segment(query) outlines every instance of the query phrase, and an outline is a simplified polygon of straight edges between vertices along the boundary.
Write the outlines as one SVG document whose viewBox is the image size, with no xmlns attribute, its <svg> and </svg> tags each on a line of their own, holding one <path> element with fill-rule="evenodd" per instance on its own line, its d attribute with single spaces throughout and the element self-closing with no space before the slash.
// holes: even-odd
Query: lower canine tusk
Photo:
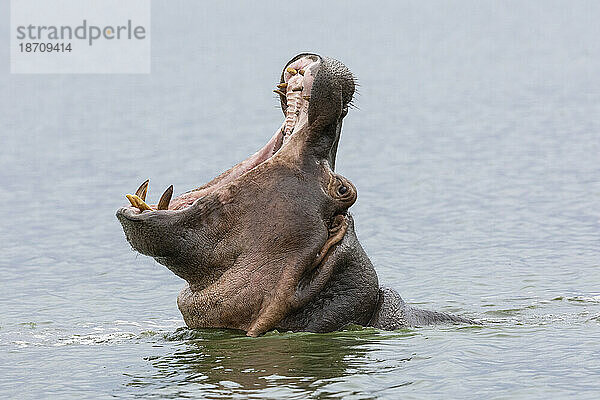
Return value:
<svg viewBox="0 0 600 400">
<path fill-rule="evenodd" d="M 166 190 L 161 197 L 158 204 L 157 209 L 160 210 L 167 210 L 169 206 L 173 192 L 173 184 L 166 189 Z"/>
<path fill-rule="evenodd" d="M 143 182 L 137 190 L 135 194 L 136 195 L 144 201 L 145 201 L 147 193 L 149 181 L 149 179 L 148 179 L 144 182 Z"/>
<path fill-rule="evenodd" d="M 126 195 L 127 198 L 130 202 L 132 206 L 136 207 L 142 211 L 148 210 L 152 210 L 139 196 L 135 195 L 128 195 L 130 194 Z"/>
</svg>

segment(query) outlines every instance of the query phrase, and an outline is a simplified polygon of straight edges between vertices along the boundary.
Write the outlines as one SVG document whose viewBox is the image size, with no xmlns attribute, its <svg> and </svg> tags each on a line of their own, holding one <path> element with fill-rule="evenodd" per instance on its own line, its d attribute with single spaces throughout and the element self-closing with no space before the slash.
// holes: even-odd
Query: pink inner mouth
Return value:
<svg viewBox="0 0 600 400">
<path fill-rule="evenodd" d="M 169 205 L 169 210 L 177 210 L 189 207 L 198 199 L 209 194 L 221 187 L 235 180 L 244 174 L 272 157 L 283 145 L 283 140 L 282 127 L 276 132 L 263 148 L 258 151 L 245 160 L 237 164 L 208 183 L 198 188 L 174 198 Z"/>
<path fill-rule="evenodd" d="M 282 125 L 266 144 L 264 147 L 249 157 L 218 176 L 203 186 L 182 194 L 169 202 L 168 210 L 180 210 L 191 206 L 196 200 L 209 194 L 237 179 L 272 157 L 285 145 L 293 134 L 308 123 L 308 110 L 311 90 L 319 65 L 318 57 L 312 56 L 305 56 L 287 65 L 283 75 L 283 80 L 279 86 L 282 90 L 278 91 L 281 96 L 286 116 Z M 157 210 L 157 205 L 150 205 L 151 210 L 146 211 L 150 212 Z"/>
</svg>

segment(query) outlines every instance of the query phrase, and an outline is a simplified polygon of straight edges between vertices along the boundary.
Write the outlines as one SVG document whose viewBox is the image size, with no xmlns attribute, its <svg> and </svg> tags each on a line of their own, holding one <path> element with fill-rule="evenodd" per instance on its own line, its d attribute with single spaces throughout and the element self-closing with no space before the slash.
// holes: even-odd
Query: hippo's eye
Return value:
<svg viewBox="0 0 600 400">
<path fill-rule="evenodd" d="M 338 175 L 334 175 L 332 181 L 330 181 L 330 186 L 328 190 L 330 196 L 336 200 L 345 204 L 348 203 L 354 203 L 356 198 L 356 194 L 355 190 L 353 186 L 349 181 L 342 177 Z"/>
</svg>

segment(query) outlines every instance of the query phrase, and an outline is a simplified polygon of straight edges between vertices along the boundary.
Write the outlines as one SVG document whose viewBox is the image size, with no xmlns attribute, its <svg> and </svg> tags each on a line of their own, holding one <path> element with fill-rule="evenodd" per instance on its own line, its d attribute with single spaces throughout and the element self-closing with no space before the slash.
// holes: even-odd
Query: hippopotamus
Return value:
<svg viewBox="0 0 600 400">
<path fill-rule="evenodd" d="M 346 66 L 334 59 L 304 52 L 292 58 L 284 67 L 276 91 L 279 96 L 284 118 L 282 125 L 260 150 L 207 183 L 173 198 L 173 186 L 167 189 L 156 205 L 148 205 L 145 201 L 149 181 L 144 182 L 134 195 L 127 195 L 131 205 L 119 209 L 116 214 L 133 249 L 158 261 L 187 282 L 177 298 L 177 305 L 188 328 L 226 328 L 242 330 L 249 336 L 256 337 L 270 330 L 324 332 L 336 331 L 353 324 L 389 330 L 435 323 L 474 323 L 468 319 L 445 313 L 418 309 L 407 305 L 395 290 L 379 286 L 376 270 L 356 237 L 353 215 L 348 210 L 357 200 L 357 190 L 350 180 L 335 171 L 336 156 L 343 122 L 355 93 L 356 79 Z"/>
</svg>

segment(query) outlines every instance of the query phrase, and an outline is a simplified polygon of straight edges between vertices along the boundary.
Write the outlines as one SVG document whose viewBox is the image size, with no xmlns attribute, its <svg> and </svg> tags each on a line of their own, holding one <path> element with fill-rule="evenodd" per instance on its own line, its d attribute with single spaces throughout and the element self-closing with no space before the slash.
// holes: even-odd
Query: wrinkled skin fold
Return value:
<svg viewBox="0 0 600 400">
<path fill-rule="evenodd" d="M 262 149 L 206 184 L 173 198 L 173 186 L 169 187 L 155 206 L 145 202 L 149 181 L 144 182 L 134 195 L 127 195 L 131 205 L 116 211 L 128 241 L 136 251 L 154 258 L 189 283 L 179 294 L 177 304 L 189 328 L 218 327 L 245 330 L 249 336 L 257 336 L 271 329 L 322 332 L 338 330 L 351 323 L 388 329 L 437 322 L 472 322 L 461 317 L 410 308 L 392 289 L 380 289 L 376 272 L 356 237 L 353 218 L 348 210 L 357 199 L 356 188 L 349 180 L 335 172 L 335 162 L 342 124 L 355 91 L 355 80 L 349 70 L 337 60 L 306 53 L 294 57 L 284 68 L 275 92 L 280 96 L 285 121 Z"/>
</svg>

